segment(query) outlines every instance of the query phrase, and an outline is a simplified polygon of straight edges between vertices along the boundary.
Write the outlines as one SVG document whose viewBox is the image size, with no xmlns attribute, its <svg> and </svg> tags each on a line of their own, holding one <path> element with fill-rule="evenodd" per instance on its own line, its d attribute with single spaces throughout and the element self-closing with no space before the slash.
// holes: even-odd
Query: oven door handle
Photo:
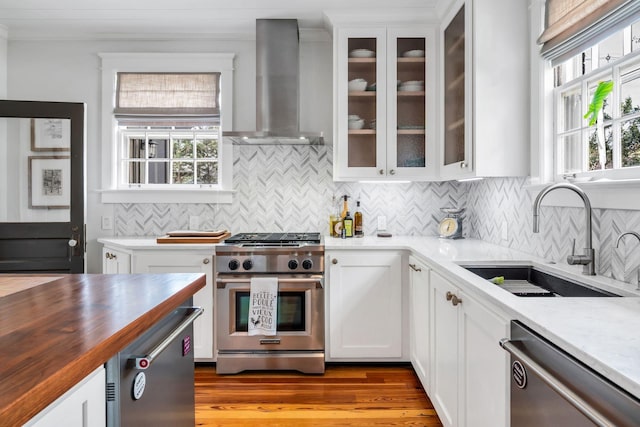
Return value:
<svg viewBox="0 0 640 427">
<path fill-rule="evenodd" d="M 514 345 L 514 341 L 504 338 L 499 343 L 502 348 L 525 364 L 538 377 L 551 388 L 559 394 L 584 415 L 599 426 L 615 426 L 616 424 L 612 422 L 595 408 L 581 397 L 556 378 L 548 371 L 536 362 L 523 351 Z"/>
<path fill-rule="evenodd" d="M 278 280 L 284 283 L 303 284 L 315 284 L 317 289 L 322 289 L 324 286 L 324 278 L 315 277 L 313 278 L 281 278 Z M 217 288 L 222 289 L 226 287 L 226 284 L 250 283 L 250 279 L 244 278 L 219 278 L 216 280 L 217 284 Z"/>
</svg>

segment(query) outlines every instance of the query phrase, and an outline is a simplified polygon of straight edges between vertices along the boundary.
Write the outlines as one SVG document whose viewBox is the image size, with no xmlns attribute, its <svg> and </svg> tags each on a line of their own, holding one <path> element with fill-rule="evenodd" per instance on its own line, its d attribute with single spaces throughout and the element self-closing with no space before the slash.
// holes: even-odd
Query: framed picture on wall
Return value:
<svg viewBox="0 0 640 427">
<path fill-rule="evenodd" d="M 29 208 L 34 209 L 69 209 L 70 205 L 70 156 L 29 156 Z"/>
<path fill-rule="evenodd" d="M 70 151 L 70 120 L 54 118 L 49 119 L 45 118 L 40 118 L 36 119 L 31 119 L 31 151 Z"/>
</svg>

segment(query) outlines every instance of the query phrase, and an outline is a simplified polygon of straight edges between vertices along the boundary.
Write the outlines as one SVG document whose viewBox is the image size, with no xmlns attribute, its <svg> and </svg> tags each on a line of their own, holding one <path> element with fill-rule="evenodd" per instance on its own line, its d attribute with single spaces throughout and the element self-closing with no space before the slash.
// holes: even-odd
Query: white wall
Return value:
<svg viewBox="0 0 640 427">
<path fill-rule="evenodd" d="M 101 81 L 100 62 L 97 54 L 101 52 L 232 52 L 236 54 L 234 77 L 234 121 L 236 130 L 255 129 L 255 40 L 108 40 L 96 41 L 56 40 L 50 41 L 12 40 L 9 33 L 7 61 L 8 99 L 52 101 L 83 102 L 87 105 L 86 177 L 87 187 L 87 206 L 88 272 L 101 272 L 100 248 L 95 239 L 114 233 L 101 230 L 101 215 L 113 215 L 113 206 L 100 204 L 98 191 L 101 186 L 100 144 L 108 142 L 100 140 L 100 88 Z M 303 36 L 301 43 L 301 126 L 304 130 L 324 132 L 330 144 L 331 126 L 331 41 L 305 41 Z M 0 79 L 3 72 L 0 66 Z"/>
</svg>

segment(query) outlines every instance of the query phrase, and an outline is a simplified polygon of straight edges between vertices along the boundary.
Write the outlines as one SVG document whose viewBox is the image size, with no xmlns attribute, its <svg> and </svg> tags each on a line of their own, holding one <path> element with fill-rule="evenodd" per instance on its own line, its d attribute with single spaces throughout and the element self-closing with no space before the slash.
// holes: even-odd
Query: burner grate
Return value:
<svg viewBox="0 0 640 427">
<path fill-rule="evenodd" d="M 225 240 L 225 243 L 230 244 L 246 243 L 261 244 L 283 244 L 310 243 L 319 244 L 321 240 L 320 233 L 298 232 L 287 232 L 283 233 L 240 233 L 232 236 Z"/>
</svg>

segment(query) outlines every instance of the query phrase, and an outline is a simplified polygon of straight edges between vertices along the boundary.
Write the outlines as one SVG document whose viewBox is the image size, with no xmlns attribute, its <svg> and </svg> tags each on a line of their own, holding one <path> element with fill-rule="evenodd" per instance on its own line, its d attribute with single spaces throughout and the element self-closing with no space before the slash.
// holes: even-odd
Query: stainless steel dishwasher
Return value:
<svg viewBox="0 0 640 427">
<path fill-rule="evenodd" d="M 640 401 L 542 337 L 518 321 L 511 321 L 511 339 L 502 339 L 500 345 L 511 354 L 511 427 L 545 426 L 579 427 L 588 426 L 604 426 L 637 427 L 640 423 Z"/>
<path fill-rule="evenodd" d="M 181 307 L 172 312 L 106 363 L 107 398 L 107 427 L 184 427 L 193 427 L 195 423 L 193 337 L 193 322 L 204 310 L 199 307 L 191 307 L 191 299 Z"/>
</svg>

